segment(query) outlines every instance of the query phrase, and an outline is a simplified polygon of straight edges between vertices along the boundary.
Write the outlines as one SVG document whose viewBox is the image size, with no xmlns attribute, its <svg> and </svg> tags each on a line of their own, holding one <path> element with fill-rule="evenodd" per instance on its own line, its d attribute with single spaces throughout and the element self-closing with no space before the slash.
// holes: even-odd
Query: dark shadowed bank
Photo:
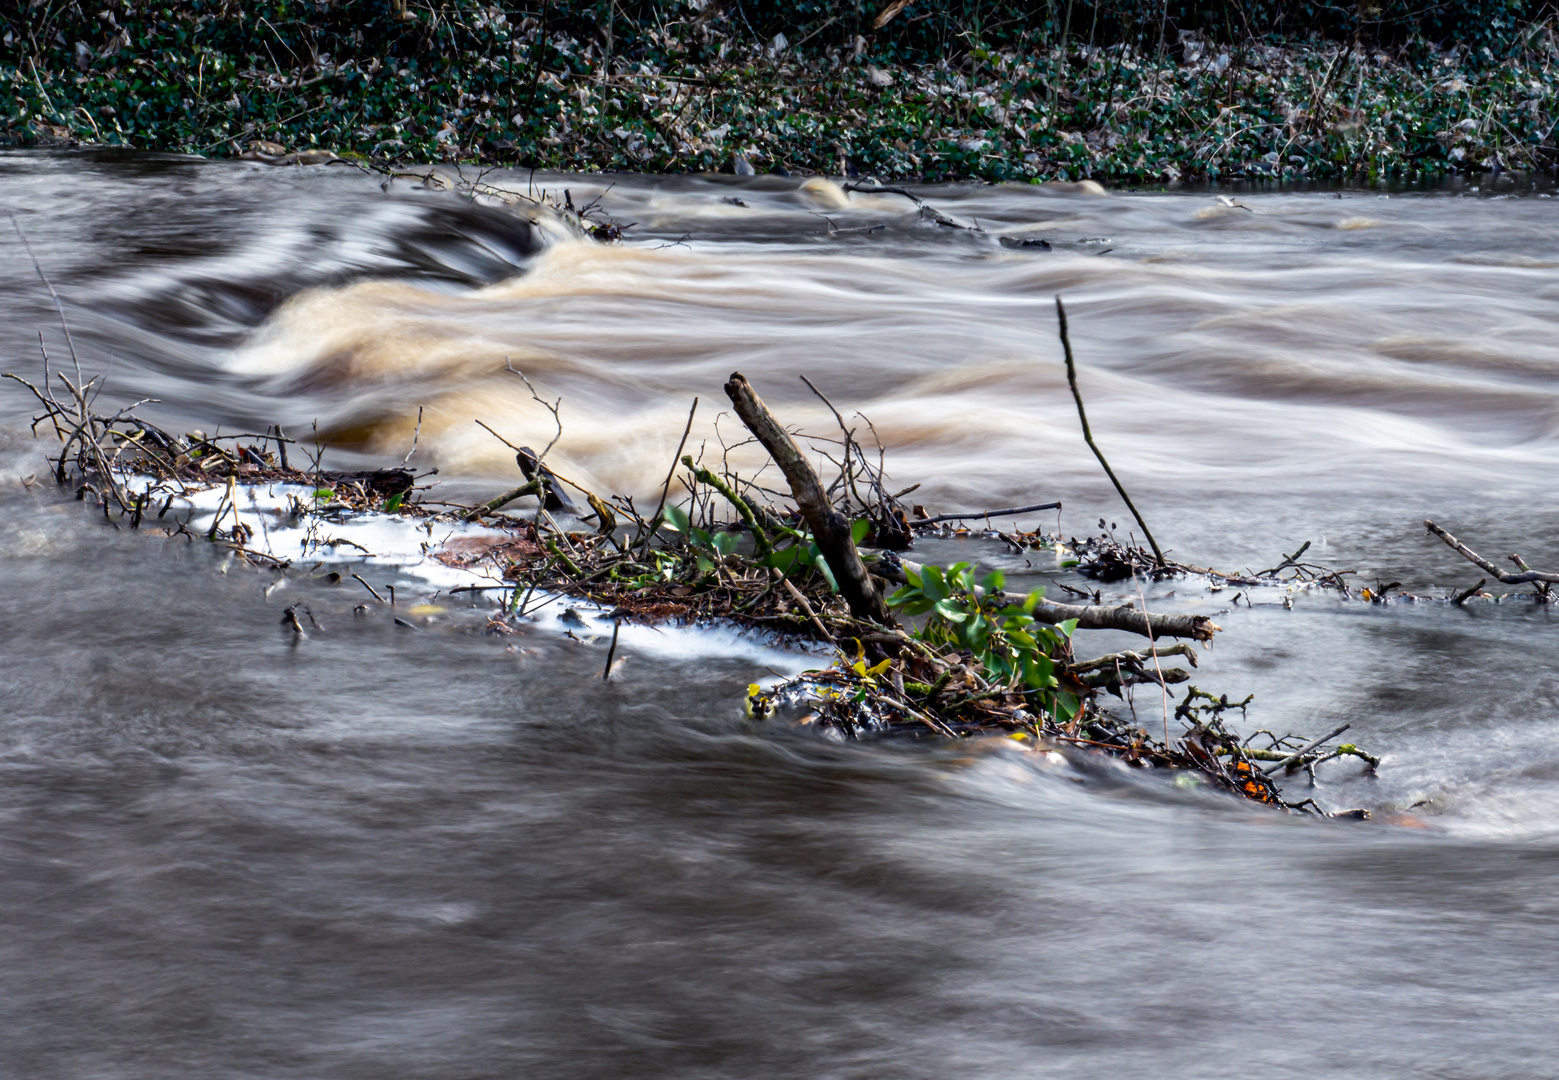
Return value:
<svg viewBox="0 0 1559 1080">
<path fill-rule="evenodd" d="M 1553 168 L 1556 152 L 1554 4 L 1532 0 L 1393 0 L 1372 4 L 1048 0 L 1026 3 L 914 0 L 679 0 L 488 4 L 473 0 L 187 0 L 178 4 L 121 0 L 21 0 L 0 15 L 0 142 L 8 146 L 98 144 L 218 156 L 312 150 L 382 160 L 497 162 L 568 170 L 826 172 L 895 178 L 1084 179 L 1139 183 L 1185 179 L 1424 178 L 1455 172 Z"/>
</svg>

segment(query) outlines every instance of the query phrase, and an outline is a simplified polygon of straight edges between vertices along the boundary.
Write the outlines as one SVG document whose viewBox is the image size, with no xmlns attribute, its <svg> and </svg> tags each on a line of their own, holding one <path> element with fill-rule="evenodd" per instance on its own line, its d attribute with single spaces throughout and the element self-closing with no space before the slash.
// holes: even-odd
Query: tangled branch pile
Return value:
<svg viewBox="0 0 1559 1080">
<path fill-rule="evenodd" d="M 301 469 L 288 459 L 301 448 L 283 433 L 176 436 L 138 417 L 134 405 L 106 414 L 93 409 L 98 381 L 47 370 L 40 385 L 10 374 L 34 394 L 61 448 L 49 461 L 57 481 L 96 501 L 108 521 L 134 529 L 167 517 L 175 499 L 197 490 L 226 489 L 215 516 L 197 535 L 175 513 L 168 532 L 216 543 L 257 564 L 285 569 L 289 561 L 268 549 L 239 510 L 240 485 L 287 490 L 286 518 L 315 524 L 371 513 L 488 526 L 484 542 L 445 549 L 438 559 L 489 575 L 502 600 L 488 627 L 499 634 L 515 629 L 539 590 L 599 604 L 613 621 L 705 623 L 719 619 L 830 647 L 831 665 L 747 696 L 751 715 L 811 725 L 836 737 L 902 736 L 956 738 L 997 734 L 1093 749 L 1138 765 L 1193 770 L 1235 793 L 1276 806 L 1316 810 L 1311 802 L 1285 803 L 1276 776 L 1346 754 L 1377 762 L 1356 748 L 1273 738 L 1265 749 L 1236 737 L 1221 719 L 1235 705 L 1190 686 L 1175 715 L 1187 728 L 1178 740 L 1156 739 L 1105 706 L 1104 697 L 1138 684 L 1168 686 L 1189 681 L 1189 672 L 1167 662 L 1197 663 L 1193 643 L 1208 643 L 1219 630 L 1206 616 L 1154 614 L 1129 605 L 1071 604 L 1005 593 L 999 572 L 977 579 L 972 565 L 925 566 L 902 555 L 918 537 L 943 530 L 949 521 L 1056 508 L 1055 502 L 969 515 L 928 515 L 888 489 L 880 449 L 869 454 L 840 416 L 837 437 L 797 437 L 782 427 L 739 374 L 724 387 L 737 412 L 783 474 L 789 492 L 775 491 L 728 468 L 711 469 L 680 451 L 655 510 L 645 514 L 625 495 L 606 499 L 553 471 L 542 452 L 514 446 L 524 483 L 486 502 L 466 507 L 428 500 L 418 474 L 402 466 L 363 472 L 324 471 L 315 453 Z M 1075 635 L 1100 628 L 1145 636 L 1146 648 L 1079 660 Z M 1061 544 L 1057 536 L 992 532 L 1019 548 Z M 825 485 L 796 440 L 838 469 Z M 520 517 L 503 509 L 528 497 L 536 506 Z M 303 633 L 295 612 L 286 624 Z M 669 497 L 674 481 L 686 494 Z"/>
</svg>

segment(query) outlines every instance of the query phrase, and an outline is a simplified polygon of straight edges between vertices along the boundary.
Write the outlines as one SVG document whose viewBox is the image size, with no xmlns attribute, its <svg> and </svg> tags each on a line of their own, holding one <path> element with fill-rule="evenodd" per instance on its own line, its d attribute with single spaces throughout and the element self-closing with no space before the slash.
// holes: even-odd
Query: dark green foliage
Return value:
<svg viewBox="0 0 1559 1080">
<path fill-rule="evenodd" d="M 23 12 L 0 8 L 0 144 L 84 141 L 224 156 L 261 141 L 383 159 L 477 160 L 581 170 L 690 171 L 728 169 L 738 153 L 758 167 L 918 178 L 1166 180 L 1207 177 L 1421 176 L 1453 170 L 1546 166 L 1554 161 L 1554 43 L 1549 5 L 1531 0 L 1386 0 L 1367 6 L 1237 0 L 981 3 L 971 0 L 916 0 L 876 32 L 871 25 L 886 0 L 600 0 L 511 6 L 456 0 L 394 10 L 389 0 L 99 0 L 91 4 L 46 0 Z"/>
<path fill-rule="evenodd" d="M 1101 3 L 1061 0 L 1033 0 L 1023 3 L 970 0 L 915 0 L 876 34 L 876 46 L 909 62 L 927 62 L 957 52 L 965 41 L 993 48 L 1057 42 L 1064 33 L 1073 41 L 1098 45 L 1175 43 L 1181 31 L 1200 33 L 1220 42 L 1303 37 L 1315 34 L 1338 40 L 1359 40 L 1372 45 L 1395 45 L 1415 39 L 1498 49 L 1514 44 L 1521 29 L 1552 16 L 1555 5 L 1549 0 L 1394 0 L 1351 4 L 1314 0 L 1110 0 Z M 722 8 L 760 37 L 782 32 L 792 39 L 812 33 L 826 45 L 849 40 L 856 34 L 871 34 L 873 21 L 888 0 L 727 0 Z"/>
</svg>

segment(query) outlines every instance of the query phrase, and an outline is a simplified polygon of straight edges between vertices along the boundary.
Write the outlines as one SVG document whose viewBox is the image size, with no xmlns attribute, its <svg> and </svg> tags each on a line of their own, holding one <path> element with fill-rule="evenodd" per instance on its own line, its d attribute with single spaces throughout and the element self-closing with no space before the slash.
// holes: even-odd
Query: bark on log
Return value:
<svg viewBox="0 0 1559 1080">
<path fill-rule="evenodd" d="M 810 463 L 740 373 L 733 373 L 724 388 L 741 420 L 765 448 L 788 480 L 792 494 L 835 578 L 840 591 L 854 616 L 891 627 L 897 625 L 872 581 L 854 543 L 849 521 L 834 508 Z"/>
<path fill-rule="evenodd" d="M 1117 606 L 1093 605 L 1070 605 L 1041 600 L 1031 614 L 1038 621 L 1055 625 L 1075 617 L 1079 629 L 1112 629 L 1130 632 L 1154 639 L 1169 637 L 1209 641 L 1220 628 L 1209 617 L 1201 615 L 1162 615 L 1141 612 L 1128 603 Z"/>
</svg>

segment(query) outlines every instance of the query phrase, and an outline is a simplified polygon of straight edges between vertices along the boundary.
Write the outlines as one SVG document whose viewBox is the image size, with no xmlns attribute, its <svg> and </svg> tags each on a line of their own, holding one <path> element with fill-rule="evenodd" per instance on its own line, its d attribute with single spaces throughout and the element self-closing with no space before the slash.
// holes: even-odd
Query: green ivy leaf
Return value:
<svg viewBox="0 0 1559 1080">
<path fill-rule="evenodd" d="M 796 545 L 772 551 L 760 561 L 761 565 L 774 568 L 787 575 L 793 571 L 806 553 L 805 549 Z"/>
<path fill-rule="evenodd" d="M 962 623 L 969 615 L 952 602 L 944 598 L 934 602 L 933 609 L 937 615 L 951 623 Z"/>
<path fill-rule="evenodd" d="M 926 596 L 934 601 L 942 601 L 947 599 L 949 595 L 946 578 L 942 569 L 936 566 L 929 565 L 924 567 L 922 573 L 921 590 Z"/>
</svg>

